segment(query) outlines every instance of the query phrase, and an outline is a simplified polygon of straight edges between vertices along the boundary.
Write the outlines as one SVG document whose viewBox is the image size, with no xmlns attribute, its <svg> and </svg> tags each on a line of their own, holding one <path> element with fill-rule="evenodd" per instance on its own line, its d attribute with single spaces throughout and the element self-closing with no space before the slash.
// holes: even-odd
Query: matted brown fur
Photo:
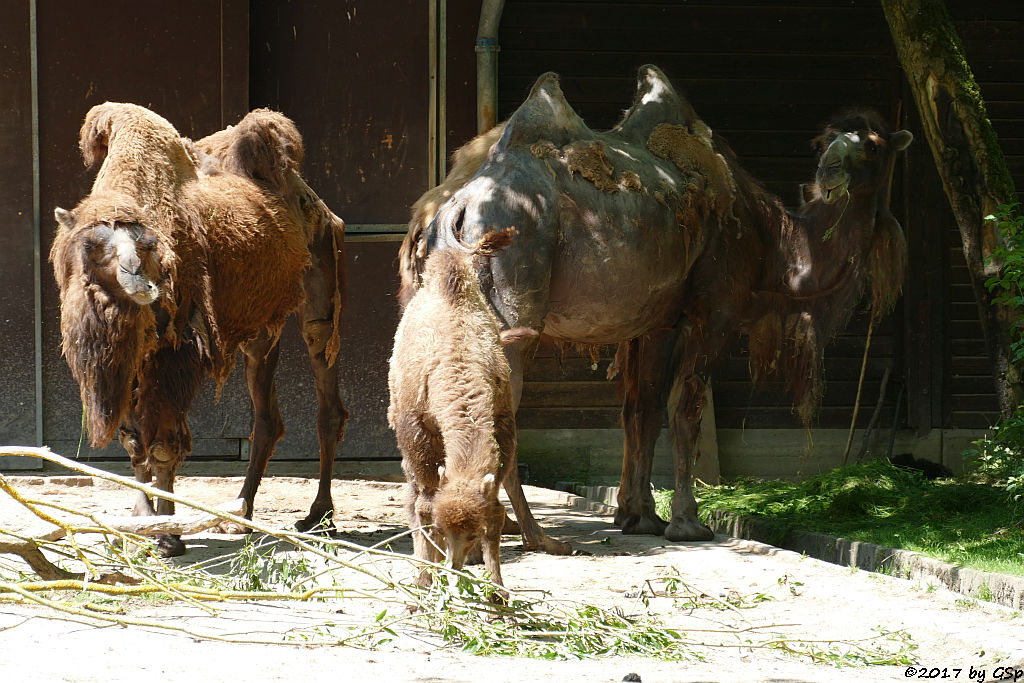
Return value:
<svg viewBox="0 0 1024 683">
<path fill-rule="evenodd" d="M 103 160 L 91 193 L 73 211 L 55 210 L 59 226 L 50 255 L 60 292 L 62 348 L 80 389 L 92 446 L 104 447 L 116 434 L 131 457 L 136 479 L 172 492 L 176 470 L 193 445 L 187 414 L 203 380 L 215 378 L 218 395 L 241 349 L 246 359 L 246 378 L 254 414 L 249 464 L 241 492 L 249 517 L 267 462 L 284 431 L 274 385 L 279 336 L 289 314 L 296 312 L 308 350 L 317 394 L 317 433 L 320 446 L 320 483 L 308 515 L 295 526 L 304 531 L 329 521 L 334 509 L 329 484 L 336 452 L 348 415 L 339 396 L 335 360 L 340 347 L 340 321 L 344 283 L 344 225 L 301 178 L 302 139 L 293 123 L 278 112 L 255 110 L 235 125 L 196 142 L 181 138 L 169 122 L 140 106 L 107 102 L 90 110 L 81 131 L 81 147 L 87 164 Z M 173 514 L 174 504 L 169 499 L 138 494 L 133 514 Z M 186 550 L 179 537 L 164 535 L 157 544 L 164 555 L 180 555 Z M 227 524 L 223 531 L 239 531 L 238 526 Z"/>
<path fill-rule="evenodd" d="M 730 167 L 722 155 L 716 152 L 709 138 L 698 134 L 693 134 L 687 126 L 660 124 L 653 131 L 647 141 L 647 147 L 657 156 L 669 160 L 690 179 L 691 187 L 688 197 L 695 194 L 700 198 L 700 205 L 692 207 L 699 211 L 712 210 L 723 219 L 731 215 L 737 190 Z M 704 218 L 698 215 L 683 219 L 688 224 L 692 224 Z M 688 205 L 693 205 L 695 199 L 690 197 Z"/>
<path fill-rule="evenodd" d="M 232 367 L 238 346 L 265 330 L 277 335 L 286 318 L 303 300 L 302 274 L 309 264 L 305 229 L 270 185 L 228 172 L 211 176 L 200 172 L 196 155 L 167 120 L 137 105 L 108 103 L 91 108 L 83 124 L 80 143 L 87 165 L 103 160 L 91 192 L 72 212 L 75 225 L 57 230 L 50 256 L 61 295 L 63 350 L 82 392 L 92 446 L 103 448 L 126 418 L 133 385 L 145 372 L 149 357 L 159 344 L 177 348 L 186 337 L 200 349 L 202 366 L 222 383 Z M 155 238 L 161 291 L 156 307 L 142 307 L 101 286 L 81 255 L 85 233 L 97 224 L 136 224 Z M 160 310 L 169 321 L 158 332 L 155 311 Z M 103 358 L 104 380 L 90 367 Z M 145 401 L 145 384 L 137 400 Z M 93 339 L 87 348 L 81 340 Z"/>
</svg>

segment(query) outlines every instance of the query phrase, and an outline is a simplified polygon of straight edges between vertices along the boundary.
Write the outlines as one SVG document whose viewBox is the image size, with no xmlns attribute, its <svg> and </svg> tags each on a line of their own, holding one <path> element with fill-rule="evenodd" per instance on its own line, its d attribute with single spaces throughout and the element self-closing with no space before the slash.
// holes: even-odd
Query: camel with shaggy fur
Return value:
<svg viewBox="0 0 1024 683">
<path fill-rule="evenodd" d="M 195 143 L 180 136 L 169 122 L 147 109 L 131 104 L 108 103 L 91 108 L 80 131 L 80 145 L 87 167 L 102 161 L 91 191 L 73 210 L 55 209 L 58 228 L 50 255 L 60 293 L 62 352 L 79 387 L 92 447 L 101 448 L 117 435 L 130 456 L 136 478 L 171 493 L 176 470 L 192 447 L 187 412 L 204 378 L 213 377 L 220 388 L 232 370 L 238 350 L 244 353 L 246 378 L 255 413 L 250 463 L 240 496 L 246 500 L 246 515 L 251 517 L 255 495 L 273 448 L 284 433 L 273 376 L 279 353 L 278 339 L 289 314 L 297 312 L 314 370 L 319 401 L 320 489 L 308 516 L 296 525 L 305 531 L 331 516 L 330 482 L 336 449 L 348 415 L 338 394 L 336 360 L 343 286 L 343 225 L 299 176 L 303 140 L 291 120 L 265 109 L 251 112 L 238 124 Z M 133 514 L 173 514 L 173 502 L 139 495 Z M 185 552 L 180 538 L 165 535 L 158 544 L 166 556 Z"/>
<path fill-rule="evenodd" d="M 487 234 L 472 250 L 451 248 L 434 251 L 425 262 L 424 283 L 406 307 L 396 333 L 389 374 L 390 407 L 387 415 L 403 456 L 402 466 L 408 482 L 407 503 L 416 557 L 440 563 L 443 551 L 454 568 L 461 569 L 474 545 L 482 543 L 484 565 L 496 583 L 502 585 L 498 547 L 506 515 L 497 492 L 507 473 L 516 468 L 516 435 L 509 367 L 501 346 L 537 335 L 534 330 L 519 328 L 502 332 L 477 283 L 474 258 L 493 254 L 511 241 L 511 230 Z M 517 512 L 529 513 L 525 500 L 512 501 Z M 429 584 L 430 574 L 424 570 L 420 583 Z"/>
<path fill-rule="evenodd" d="M 739 166 L 734 152 L 698 116 L 657 67 L 641 67 L 634 102 L 616 127 L 604 133 L 590 130 L 566 102 L 555 74 L 542 75 L 475 171 L 460 171 L 471 178 L 454 192 L 421 234 L 409 233 L 400 266 L 404 290 L 416 289 L 424 254 L 477 240 L 487 231 L 515 225 L 520 235 L 515 244 L 476 268 L 486 298 L 503 327 L 528 326 L 558 341 L 591 345 L 619 344 L 614 365 L 623 381 L 624 462 L 615 521 L 625 533 L 663 534 L 671 541 L 712 539 L 712 531 L 699 521 L 691 484 L 706 385 L 720 352 L 741 332 L 750 338 L 752 379 L 784 378 L 799 415 L 809 424 L 820 401 L 822 350 L 830 338 L 843 327 L 866 288 L 870 287 L 874 316 L 890 309 L 902 286 L 906 255 L 905 238 L 888 205 L 895 158 L 913 140 L 909 131 L 891 131 L 875 113 L 851 111 L 834 118 L 814 142 L 819 155 L 815 181 L 800 209 L 790 211 Z M 669 523 L 657 517 L 649 483 L 654 446 L 667 411 L 675 456 L 675 489 Z M 507 346 L 515 405 L 521 396 L 523 370 L 531 341 Z"/>
</svg>

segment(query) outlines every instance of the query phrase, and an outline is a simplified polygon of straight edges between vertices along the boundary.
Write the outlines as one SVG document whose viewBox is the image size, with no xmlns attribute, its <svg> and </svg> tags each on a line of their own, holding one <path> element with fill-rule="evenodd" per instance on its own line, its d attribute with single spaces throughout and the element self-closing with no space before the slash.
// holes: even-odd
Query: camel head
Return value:
<svg viewBox="0 0 1024 683">
<path fill-rule="evenodd" d="M 80 389 L 92 446 L 103 447 L 113 438 L 130 408 L 133 388 L 144 358 L 156 345 L 156 318 L 152 305 L 161 295 L 161 281 L 167 265 L 161 261 L 167 250 L 155 234 L 140 222 L 140 216 L 126 207 L 112 213 L 96 210 L 103 202 L 90 203 L 88 199 L 72 212 L 59 208 L 54 212 L 59 225 L 50 256 L 60 293 L 62 352 Z"/>
<path fill-rule="evenodd" d="M 815 139 L 813 144 L 820 157 L 816 174 L 816 184 L 820 198 L 827 204 L 834 203 L 841 197 L 854 192 L 864 192 L 875 193 L 881 189 L 888 195 L 888 183 L 891 177 L 891 164 L 896 154 L 909 146 L 914 136 L 906 129 L 889 132 L 879 116 L 871 112 L 851 112 L 843 115 L 828 125 L 822 135 Z"/>
<path fill-rule="evenodd" d="M 497 495 L 497 480 L 491 472 L 481 477 L 449 478 L 442 465 L 439 469 L 440 486 L 434 501 L 433 512 L 434 523 L 443 535 L 446 543 L 446 559 L 455 570 L 462 569 L 468 554 L 483 535 L 488 517 Z"/>
<path fill-rule="evenodd" d="M 122 296 L 141 306 L 148 306 L 156 301 L 160 293 L 160 260 L 158 256 L 158 240 L 154 233 L 139 223 L 113 221 L 77 227 L 73 213 L 58 207 L 55 211 L 55 216 L 62 229 L 73 233 L 82 258 L 81 265 L 95 281 L 114 297 Z"/>
</svg>

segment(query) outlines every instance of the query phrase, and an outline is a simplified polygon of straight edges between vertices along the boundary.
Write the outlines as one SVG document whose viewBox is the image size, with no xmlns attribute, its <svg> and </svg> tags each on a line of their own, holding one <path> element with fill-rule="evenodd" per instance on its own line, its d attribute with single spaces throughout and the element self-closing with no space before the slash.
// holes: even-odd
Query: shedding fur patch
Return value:
<svg viewBox="0 0 1024 683">
<path fill-rule="evenodd" d="M 695 212 L 701 218 L 709 212 L 717 214 L 719 218 L 724 220 L 732 215 L 737 190 L 734 178 L 725 159 L 713 149 L 709 136 L 692 134 L 686 126 L 661 124 L 654 129 L 647 142 L 648 149 L 658 157 L 671 161 L 685 176 L 689 182 L 681 199 L 684 214 Z"/>
<path fill-rule="evenodd" d="M 604 142 L 592 140 L 577 140 L 559 149 L 549 141 L 541 140 L 530 145 L 530 151 L 536 158 L 547 160 L 554 159 L 564 164 L 572 176 L 578 174 L 603 192 L 612 193 L 619 191 L 619 183 L 614 180 L 614 168 L 607 156 Z"/>
</svg>

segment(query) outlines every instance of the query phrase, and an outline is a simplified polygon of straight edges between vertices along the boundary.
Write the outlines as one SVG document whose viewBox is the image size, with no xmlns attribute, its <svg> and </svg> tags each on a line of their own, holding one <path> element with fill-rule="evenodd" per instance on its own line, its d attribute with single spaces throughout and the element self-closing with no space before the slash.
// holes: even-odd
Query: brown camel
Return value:
<svg viewBox="0 0 1024 683">
<path fill-rule="evenodd" d="M 756 381 L 782 375 L 801 416 L 809 424 L 821 397 L 821 354 L 826 343 L 846 322 L 866 287 L 870 286 L 875 316 L 888 310 L 900 292 L 907 252 L 901 228 L 887 207 L 895 157 L 913 141 L 909 131 L 891 131 L 874 112 L 846 112 L 829 123 L 815 142 L 819 157 L 816 179 L 803 206 L 792 212 L 741 169 L 733 152 L 697 115 L 656 66 L 641 67 L 634 104 L 615 128 L 602 134 L 589 129 L 566 102 L 555 74 L 542 75 L 475 170 L 459 169 L 468 180 L 450 196 L 424 231 L 410 229 L 400 266 L 404 292 L 417 288 L 424 257 L 435 250 L 475 241 L 488 231 L 515 225 L 520 235 L 515 244 L 476 269 L 484 294 L 504 328 L 527 326 L 560 341 L 585 344 L 619 344 L 615 364 L 624 381 L 624 460 L 616 521 L 625 533 L 664 534 L 670 540 L 707 540 L 713 533 L 699 521 L 691 484 L 705 385 L 722 348 L 740 332 L 750 337 L 752 375 Z M 657 517 L 649 485 L 653 448 L 667 410 L 674 447 L 676 477 L 670 524 Z M 530 340 L 506 347 L 516 406 L 521 395 L 523 370 Z M 524 537 L 543 533 L 521 522 Z M 505 489 L 519 486 L 518 478 L 508 477 Z"/>
<path fill-rule="evenodd" d="M 296 525 L 305 531 L 329 517 L 333 509 L 329 488 L 337 444 L 348 416 L 340 399 L 334 362 L 339 349 L 339 320 L 343 287 L 341 255 L 344 226 L 301 179 L 302 139 L 292 122 L 280 114 L 263 110 L 250 113 L 237 125 L 193 144 L 156 113 L 132 104 L 105 103 L 87 112 L 79 142 L 87 166 L 102 162 L 90 194 L 72 211 L 54 210 L 59 225 L 50 256 L 60 292 L 62 351 L 80 388 L 92 447 L 103 447 L 117 434 L 130 456 L 137 479 L 171 492 L 177 468 L 192 447 L 187 412 L 202 380 L 212 375 L 221 386 L 231 371 L 238 349 L 244 353 L 246 376 L 255 411 L 251 457 L 241 495 L 251 518 L 256 491 L 274 446 L 284 432 L 273 379 L 280 333 L 287 317 L 296 310 L 316 376 L 321 465 L 320 489 L 308 516 Z M 155 505 L 140 493 L 133 514 L 173 514 L 174 504 L 160 497 Z M 165 555 L 180 555 L 185 549 L 179 537 L 163 536 L 158 545 Z"/>
</svg>

